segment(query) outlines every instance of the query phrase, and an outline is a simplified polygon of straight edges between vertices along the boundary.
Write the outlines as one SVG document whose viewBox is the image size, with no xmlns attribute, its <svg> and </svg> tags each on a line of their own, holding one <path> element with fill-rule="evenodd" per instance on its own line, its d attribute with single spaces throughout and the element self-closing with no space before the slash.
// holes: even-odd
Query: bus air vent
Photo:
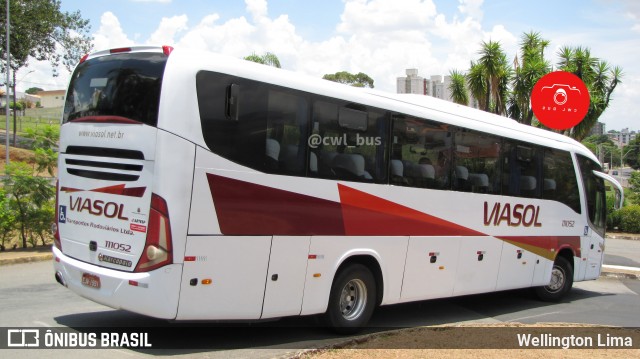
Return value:
<svg viewBox="0 0 640 359">
<path fill-rule="evenodd" d="M 143 166 L 140 160 L 144 160 L 144 156 L 142 152 L 133 150 L 82 146 L 68 146 L 66 152 L 65 162 L 67 169 L 67 173 L 76 176 L 94 179 L 113 181 L 135 181 L 139 179 Z"/>
</svg>

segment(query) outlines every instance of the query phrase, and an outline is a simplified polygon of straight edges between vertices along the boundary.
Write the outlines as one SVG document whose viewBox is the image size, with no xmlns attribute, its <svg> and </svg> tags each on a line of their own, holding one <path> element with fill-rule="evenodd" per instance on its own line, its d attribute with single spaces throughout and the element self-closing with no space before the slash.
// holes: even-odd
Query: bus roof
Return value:
<svg viewBox="0 0 640 359">
<path fill-rule="evenodd" d="M 330 97 L 338 98 L 405 114 L 415 116 L 496 135 L 564 150 L 570 150 L 588 157 L 598 162 L 594 154 L 582 144 L 567 136 L 532 126 L 521 124 L 512 119 L 425 95 L 397 94 L 370 89 L 357 88 L 294 72 L 223 55 L 195 50 L 176 48 L 169 57 L 168 67 L 180 67 L 182 71 L 196 73 L 201 70 L 206 70 L 227 73 L 242 77 Z M 147 46 L 139 49 L 134 47 L 133 51 L 140 50 L 154 51 Z M 162 47 L 157 47 L 155 51 L 161 51 Z"/>
</svg>

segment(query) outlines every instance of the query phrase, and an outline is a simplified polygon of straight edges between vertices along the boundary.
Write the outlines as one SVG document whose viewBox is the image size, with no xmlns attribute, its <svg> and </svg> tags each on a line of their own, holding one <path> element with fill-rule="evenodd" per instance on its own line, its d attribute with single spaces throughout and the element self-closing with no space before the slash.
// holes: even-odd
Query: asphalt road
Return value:
<svg viewBox="0 0 640 359">
<path fill-rule="evenodd" d="M 605 241 L 605 251 L 604 264 L 626 266 L 640 268 L 640 240 L 630 240 L 607 238 Z"/>
<path fill-rule="evenodd" d="M 186 323 L 171 323 L 105 307 L 82 298 L 67 290 L 53 280 L 52 264 L 48 261 L 0 267 L 0 327 L 68 327 L 76 329 L 83 327 L 163 327 L 177 334 L 169 339 L 179 344 L 185 340 L 206 341 L 217 349 L 179 350 L 164 351 L 115 349 L 93 350 L 53 350 L 46 353 L 49 358 L 95 358 L 167 356 L 186 356 L 198 358 L 269 358 L 289 355 L 300 350 L 342 341 L 344 337 L 338 336 L 319 326 L 315 317 L 289 318 L 274 322 L 246 324 Z M 378 308 L 370 323 L 371 327 L 365 332 L 376 332 L 394 328 L 474 322 L 486 323 L 509 322 L 533 323 L 544 322 L 564 322 L 635 327 L 640 323 L 640 281 L 631 279 L 603 278 L 596 281 L 576 283 L 573 290 L 562 302 L 553 304 L 540 302 L 532 297 L 528 289 L 413 303 Z M 11 358 L 35 358 L 45 355 L 43 350 L 7 350 Z M 190 329 L 188 338 L 183 336 L 181 328 Z"/>
</svg>

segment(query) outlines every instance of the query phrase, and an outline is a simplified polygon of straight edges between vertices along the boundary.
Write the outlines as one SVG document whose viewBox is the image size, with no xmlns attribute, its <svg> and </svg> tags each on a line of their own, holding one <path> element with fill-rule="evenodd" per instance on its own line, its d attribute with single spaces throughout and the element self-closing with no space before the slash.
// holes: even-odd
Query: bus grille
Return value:
<svg viewBox="0 0 640 359">
<path fill-rule="evenodd" d="M 65 158 L 66 170 L 71 175 L 88 178 L 111 181 L 124 181 L 128 182 L 138 180 L 144 165 L 139 161 L 144 160 L 144 154 L 140 151 L 110 148 L 79 146 L 68 146 L 66 152 L 67 158 Z M 84 157 L 89 156 L 93 158 Z"/>
</svg>

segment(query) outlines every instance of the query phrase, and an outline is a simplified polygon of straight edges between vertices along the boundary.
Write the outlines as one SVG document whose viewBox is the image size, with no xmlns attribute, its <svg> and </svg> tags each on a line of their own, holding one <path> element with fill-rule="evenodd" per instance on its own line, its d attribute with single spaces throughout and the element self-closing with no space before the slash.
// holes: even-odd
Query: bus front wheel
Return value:
<svg viewBox="0 0 640 359">
<path fill-rule="evenodd" d="M 369 320 L 374 310 L 376 299 L 376 282 L 370 270 L 365 266 L 361 264 L 352 264 L 340 271 L 334 279 L 331 289 L 327 311 L 325 315 L 329 326 L 338 333 L 349 334 L 359 331 Z"/>
<path fill-rule="evenodd" d="M 552 301 L 550 302 L 558 301 L 572 288 L 573 282 L 573 268 L 566 258 L 558 256 L 554 263 L 552 271 L 551 280 L 548 285 L 535 288 L 536 295 L 543 301 Z"/>
</svg>

